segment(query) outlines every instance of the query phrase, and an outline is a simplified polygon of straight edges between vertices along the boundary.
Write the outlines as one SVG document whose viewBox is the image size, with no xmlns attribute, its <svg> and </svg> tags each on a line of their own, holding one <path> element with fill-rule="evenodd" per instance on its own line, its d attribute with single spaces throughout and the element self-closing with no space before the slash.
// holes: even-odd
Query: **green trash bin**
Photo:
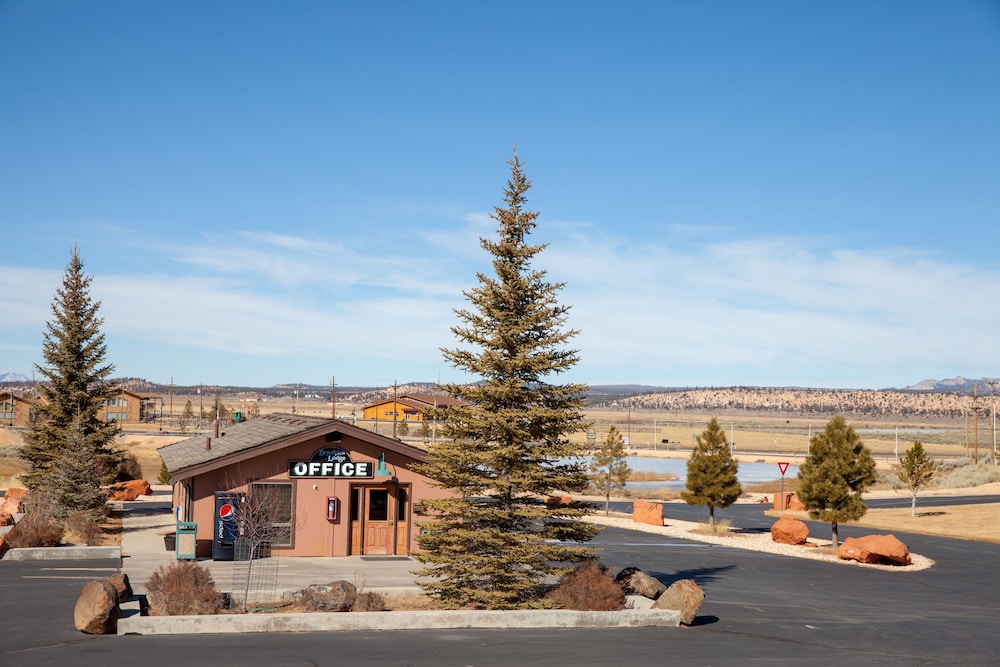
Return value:
<svg viewBox="0 0 1000 667">
<path fill-rule="evenodd" d="M 196 544 L 197 522 L 178 522 L 176 529 L 176 549 L 175 556 L 176 560 L 196 560 Z"/>
</svg>

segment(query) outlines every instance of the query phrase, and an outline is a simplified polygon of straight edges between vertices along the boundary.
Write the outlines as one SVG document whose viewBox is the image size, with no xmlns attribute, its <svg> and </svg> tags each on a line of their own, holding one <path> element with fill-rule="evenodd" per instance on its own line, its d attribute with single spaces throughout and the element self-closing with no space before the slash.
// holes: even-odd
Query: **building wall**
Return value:
<svg viewBox="0 0 1000 667">
<path fill-rule="evenodd" d="M 114 421 L 122 423 L 138 423 L 140 419 L 141 398 L 137 395 L 127 391 L 122 392 L 118 392 L 106 402 L 104 410 L 104 417 L 106 421 Z"/>
<path fill-rule="evenodd" d="M 364 420 L 394 421 L 393 413 L 395 413 L 395 421 L 423 421 L 425 417 L 422 409 L 397 401 L 389 400 L 373 406 L 367 406 L 364 410 Z"/>
<path fill-rule="evenodd" d="M 215 492 L 232 490 L 247 491 L 247 481 L 292 481 L 294 506 L 293 547 L 272 547 L 273 553 L 289 556 L 345 556 L 352 553 L 351 512 L 352 486 L 372 487 L 409 485 L 411 513 L 404 543 L 409 551 L 417 550 L 416 538 L 419 519 L 411 509 L 419 499 L 449 495 L 446 491 L 432 486 L 426 478 L 408 469 L 413 460 L 389 451 L 384 451 L 387 467 L 396 474 L 394 483 L 381 479 L 290 478 L 288 472 L 290 462 L 310 460 L 316 451 L 324 447 L 336 446 L 347 451 L 354 462 L 369 461 L 374 469 L 383 450 L 345 436 L 342 442 L 331 445 L 321 437 L 218 469 L 185 481 L 191 490 L 190 506 L 192 510 L 189 518 L 180 518 L 197 522 L 198 556 L 211 557 L 215 510 Z M 335 495 L 340 501 L 339 517 L 334 522 L 327 519 L 327 499 Z M 175 487 L 174 506 L 184 507 L 183 489 L 179 483 Z"/>
<path fill-rule="evenodd" d="M 25 427 L 30 424 L 31 404 L 27 401 L 17 396 L 8 393 L 0 394 L 0 425 Z"/>
</svg>

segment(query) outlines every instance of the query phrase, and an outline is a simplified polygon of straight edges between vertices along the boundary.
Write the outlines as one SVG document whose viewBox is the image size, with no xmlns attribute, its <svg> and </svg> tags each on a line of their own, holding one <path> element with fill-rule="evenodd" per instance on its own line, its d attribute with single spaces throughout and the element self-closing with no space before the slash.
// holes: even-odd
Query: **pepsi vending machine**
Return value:
<svg viewBox="0 0 1000 667">
<path fill-rule="evenodd" d="M 212 547 L 212 560 L 233 560 L 235 556 L 235 542 L 238 534 L 237 507 L 243 501 L 245 494 L 234 492 L 215 492 L 215 506 Z"/>
</svg>

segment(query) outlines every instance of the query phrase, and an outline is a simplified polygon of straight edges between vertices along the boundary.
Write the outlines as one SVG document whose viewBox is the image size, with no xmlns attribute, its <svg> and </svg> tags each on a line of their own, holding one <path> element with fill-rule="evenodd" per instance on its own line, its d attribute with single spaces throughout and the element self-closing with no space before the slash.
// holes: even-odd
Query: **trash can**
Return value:
<svg viewBox="0 0 1000 667">
<path fill-rule="evenodd" d="M 196 560 L 197 528 L 197 523 L 193 522 L 178 522 L 176 529 L 176 547 L 175 558 L 178 560 Z"/>
</svg>

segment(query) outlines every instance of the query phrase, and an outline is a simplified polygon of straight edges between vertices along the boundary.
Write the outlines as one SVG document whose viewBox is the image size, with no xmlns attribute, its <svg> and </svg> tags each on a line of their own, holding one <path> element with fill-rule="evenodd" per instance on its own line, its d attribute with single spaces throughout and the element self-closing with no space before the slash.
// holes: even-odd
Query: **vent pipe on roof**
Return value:
<svg viewBox="0 0 1000 667">
<path fill-rule="evenodd" d="M 211 437 L 206 437 L 205 449 L 208 450 L 212 449 L 211 448 Z"/>
<path fill-rule="evenodd" d="M 215 422 L 215 429 L 214 427 L 215 437 L 218 438 L 219 436 L 219 422 L 217 419 Z"/>
</svg>

